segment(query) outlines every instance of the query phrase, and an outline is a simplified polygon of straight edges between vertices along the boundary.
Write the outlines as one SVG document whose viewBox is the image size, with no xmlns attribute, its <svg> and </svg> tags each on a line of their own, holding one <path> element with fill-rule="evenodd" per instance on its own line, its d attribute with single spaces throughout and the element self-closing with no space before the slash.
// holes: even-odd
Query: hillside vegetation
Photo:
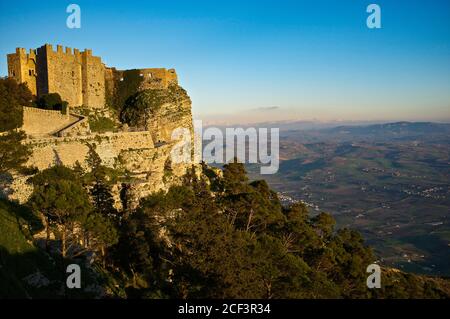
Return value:
<svg viewBox="0 0 450 319">
<path fill-rule="evenodd" d="M 40 184 L 45 179 L 46 190 L 38 187 L 28 205 L 43 214 L 56 239 L 48 238 L 50 250 L 46 252 L 32 244 L 30 234 L 42 227 L 31 211 L 24 207 L 3 201 L 0 211 L 1 249 L 1 297 L 82 297 L 103 296 L 127 298 L 449 298 L 450 285 L 448 280 L 404 273 L 393 269 L 382 269 L 382 289 L 367 289 L 366 284 L 366 267 L 376 259 L 370 248 L 366 246 L 360 234 L 350 229 L 334 230 L 334 220 L 330 215 L 323 213 L 311 218 L 306 207 L 300 203 L 285 208 L 263 180 L 249 183 L 242 164 L 230 163 L 224 167 L 223 178 L 205 165 L 200 179 L 193 171 L 186 174 L 184 185 L 174 186 L 166 193 L 161 192 L 144 199 L 136 210 L 117 212 L 109 204 L 108 189 L 101 167 L 97 167 L 90 173 L 72 171 L 63 167 L 53 167 L 35 176 L 33 183 Z M 82 271 L 91 274 L 83 278 L 83 290 L 71 291 L 64 288 L 64 265 L 75 262 L 85 266 L 88 259 L 91 265 Z M 79 194 L 74 201 L 86 209 L 87 215 L 71 208 L 74 203 L 66 204 L 57 200 L 65 192 L 76 192 L 84 188 L 87 196 Z M 59 208 L 56 216 L 52 209 L 56 204 Z M 46 197 L 48 201 L 44 202 L 35 199 Z M 63 181 L 70 176 L 70 184 Z"/>
<path fill-rule="evenodd" d="M 381 289 L 367 289 L 367 267 L 378 259 L 357 231 L 346 228 L 336 229 L 332 215 L 322 212 L 312 217 L 304 203 L 282 205 L 278 196 L 263 180 L 250 182 L 243 165 L 236 162 L 226 164 L 221 172 L 204 165 L 188 169 L 181 183 L 142 199 L 138 205 L 131 205 L 131 191 L 120 192 L 121 209 L 116 209 L 113 191 L 118 172 L 104 165 L 94 146 L 90 145 L 84 166 L 79 163 L 72 169 L 59 163 L 35 174 L 27 180 L 34 188 L 27 204 L 20 205 L 4 200 L 0 200 L 0 297 L 5 298 L 304 298 L 450 298 L 449 280 L 410 274 L 387 268 L 382 271 Z M 20 124 L 15 115 L 7 112 L 6 105 L 0 105 L 0 110 L 12 120 L 0 122 L 0 131 L 7 131 L 0 141 L 1 174 L 7 177 L 3 186 L 5 190 L 13 172 L 22 169 L 29 150 L 20 142 L 24 135 L 14 131 Z M 190 99 L 180 87 L 172 87 L 165 98 L 174 98 L 168 111 L 180 121 L 174 122 L 171 117 L 152 125 L 167 128 L 166 135 L 172 131 L 170 123 L 190 122 Z M 15 98 L 10 100 L 0 97 L 0 102 L 18 105 L 23 97 L 23 88 L 8 82 L 0 82 L 0 92 Z M 81 289 L 69 289 L 66 285 L 66 266 L 74 263 L 81 266 Z M 152 102 L 156 109 L 146 110 L 155 113 L 162 97 L 152 92 L 143 92 L 131 107 L 144 107 Z M 130 118 L 142 113 L 129 109 Z M 124 182 L 124 191 L 132 188 Z"/>
</svg>

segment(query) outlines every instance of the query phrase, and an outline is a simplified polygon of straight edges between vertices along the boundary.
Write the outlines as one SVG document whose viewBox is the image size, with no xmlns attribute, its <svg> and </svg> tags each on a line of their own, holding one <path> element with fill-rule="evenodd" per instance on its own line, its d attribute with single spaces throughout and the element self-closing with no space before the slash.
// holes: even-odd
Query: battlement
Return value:
<svg viewBox="0 0 450 319">
<path fill-rule="evenodd" d="M 10 56 L 15 55 L 20 58 L 25 59 L 31 59 L 35 60 L 36 58 L 36 50 L 32 49 L 29 50 L 27 54 L 27 50 L 24 48 L 16 48 L 16 53 L 14 54 L 9 54 L 12 55 Z"/>
<path fill-rule="evenodd" d="M 45 44 L 39 48 L 35 50 L 36 49 L 30 49 L 30 55 L 31 53 L 35 55 L 36 55 L 38 50 L 39 52 L 50 54 L 56 54 L 60 55 L 78 57 L 85 56 L 89 56 L 89 57 L 93 56 L 92 49 L 86 49 L 83 51 L 78 50 L 80 49 L 73 49 L 70 47 L 65 47 L 59 44 L 56 46 L 56 50 L 54 50 L 53 45 L 49 44 Z M 23 48 L 16 48 L 16 54 L 26 54 L 26 50 Z"/>
<path fill-rule="evenodd" d="M 86 49 L 82 51 L 57 44 L 56 49 L 50 44 L 45 44 L 37 49 L 32 49 L 28 52 L 23 48 L 16 48 L 16 52 L 8 55 L 8 76 L 15 79 L 19 83 L 25 83 L 34 95 L 39 96 L 51 93 L 58 93 L 62 99 L 68 102 L 69 106 L 87 106 L 93 108 L 104 108 L 105 104 L 107 89 L 115 89 L 114 77 L 120 79 L 125 71 L 119 71 L 114 68 L 108 68 L 102 62 L 101 58 L 93 55 L 92 49 Z M 177 83 L 177 75 L 175 69 L 155 68 L 145 68 L 139 70 L 143 80 L 138 90 L 153 88 L 166 88 L 173 83 Z"/>
<path fill-rule="evenodd" d="M 56 110 L 52 110 L 42 109 L 35 107 L 23 107 L 24 112 L 28 114 L 29 113 L 36 113 L 41 114 L 47 116 L 51 116 L 55 115 L 62 116 L 67 116 L 68 112 L 64 113 L 62 111 Z"/>
</svg>

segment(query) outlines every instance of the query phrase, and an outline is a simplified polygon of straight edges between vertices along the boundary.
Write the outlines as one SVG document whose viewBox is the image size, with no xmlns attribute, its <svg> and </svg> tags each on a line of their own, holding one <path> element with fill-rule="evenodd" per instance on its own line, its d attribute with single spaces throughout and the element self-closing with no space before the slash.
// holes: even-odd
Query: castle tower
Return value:
<svg viewBox="0 0 450 319">
<path fill-rule="evenodd" d="M 77 49 L 65 48 L 58 44 L 55 51 L 50 44 L 46 44 L 35 50 L 30 50 L 28 54 L 21 48 L 17 48 L 15 53 L 7 55 L 9 78 L 13 78 L 19 83 L 25 83 L 33 94 L 39 97 L 45 94 L 58 93 L 63 100 L 67 101 L 70 107 L 83 106 L 94 108 L 104 108 L 106 100 L 106 95 L 111 95 L 120 85 L 116 79 L 122 79 L 124 72 L 111 68 L 105 67 L 100 58 L 92 55 L 92 50 L 88 49 L 81 52 Z M 175 69 L 155 68 L 138 69 L 142 78 L 138 90 L 153 89 L 165 89 L 178 82 L 177 75 Z"/>
<path fill-rule="evenodd" d="M 39 96 L 50 93 L 58 93 L 62 99 L 68 102 L 70 106 L 80 106 L 83 104 L 82 93 L 82 77 L 81 62 L 79 56 L 72 54 L 70 47 L 64 51 L 62 46 L 58 45 L 56 51 L 54 51 L 52 46 L 47 44 L 37 49 L 37 63 L 38 71 L 37 90 Z"/>
<path fill-rule="evenodd" d="M 51 44 L 47 44 L 35 50 L 30 50 L 29 54 L 26 53 L 25 49 L 17 48 L 16 53 L 8 54 L 7 58 L 8 62 L 8 75 L 19 83 L 25 83 L 33 94 L 39 96 L 51 93 L 58 93 L 62 99 L 68 102 L 70 106 L 79 106 L 83 105 L 91 107 L 100 108 L 104 107 L 105 103 L 105 67 L 102 62 L 100 57 L 92 56 L 92 50 L 86 50 L 82 52 L 76 49 L 72 52 L 71 48 L 64 48 L 60 45 L 57 46 L 55 52 Z"/>
<path fill-rule="evenodd" d="M 14 79 L 19 83 L 26 83 L 33 95 L 37 95 L 37 78 L 36 65 L 37 63 L 36 58 L 36 54 L 34 50 L 30 50 L 28 54 L 26 53 L 25 49 L 21 48 L 17 48 L 15 53 L 7 55 L 8 72 L 8 76 Z"/>
<path fill-rule="evenodd" d="M 95 108 L 100 108 L 104 107 L 105 103 L 105 67 L 102 62 L 100 57 L 92 56 L 92 50 L 87 49 L 81 53 L 82 82 L 82 92 L 83 104 Z"/>
</svg>

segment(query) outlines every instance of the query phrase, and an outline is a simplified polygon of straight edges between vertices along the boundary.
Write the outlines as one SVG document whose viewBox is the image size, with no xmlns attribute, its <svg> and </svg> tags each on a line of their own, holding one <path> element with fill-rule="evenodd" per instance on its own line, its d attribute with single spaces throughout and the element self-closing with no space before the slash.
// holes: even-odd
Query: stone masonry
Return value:
<svg viewBox="0 0 450 319">
<path fill-rule="evenodd" d="M 142 198 L 154 192 L 167 189 L 172 185 L 180 183 L 187 168 L 192 167 L 192 163 L 171 163 L 171 152 L 177 141 L 171 141 L 172 130 L 181 127 L 192 130 L 191 100 L 185 91 L 178 86 L 177 74 L 174 69 L 152 68 L 133 70 L 140 79 L 139 86 L 134 90 L 165 89 L 175 95 L 172 100 L 163 103 L 158 110 L 148 115 L 145 130 L 134 131 L 125 126 L 121 127 L 113 132 L 93 133 L 89 125 L 90 117 L 73 111 L 79 108 L 88 109 L 92 112 L 101 112 L 108 109 L 107 98 L 116 91 L 126 76 L 126 71 L 106 67 L 102 62 L 100 57 L 93 56 L 91 50 L 80 51 L 60 46 L 54 51 L 51 45 L 47 44 L 35 50 L 30 50 L 28 54 L 25 49 L 17 48 L 16 52 L 7 56 L 9 77 L 14 79 L 19 83 L 26 83 L 32 93 L 38 97 L 49 93 L 58 93 L 70 106 L 64 111 L 50 110 L 28 107 L 23 107 L 23 124 L 21 128 L 26 134 L 25 144 L 29 145 L 32 151 L 26 166 L 40 171 L 60 163 L 72 168 L 78 163 L 88 170 L 85 159 L 88 153 L 88 145 L 94 145 L 104 165 L 121 170 L 126 171 L 136 204 Z M 27 200 L 32 191 L 32 187 L 27 181 L 30 176 L 17 172 L 10 172 L 11 182 L 7 176 L 5 180 L 0 179 L 0 196 L 23 202 Z M 116 205 L 120 205 L 119 193 L 120 183 L 114 186 Z"/>
<path fill-rule="evenodd" d="M 15 79 L 19 83 L 26 83 L 32 93 L 38 97 L 50 93 L 58 93 L 62 99 L 68 102 L 70 106 L 87 106 L 93 108 L 103 108 L 106 100 L 106 88 L 113 89 L 115 84 L 111 76 L 113 72 L 121 75 L 122 71 L 107 67 L 103 64 L 101 58 L 92 55 L 92 50 L 88 49 L 81 52 L 77 49 L 63 48 L 60 44 L 54 52 L 52 45 L 46 44 L 36 50 L 31 49 L 28 54 L 24 48 L 17 48 L 15 53 L 8 54 L 7 58 L 8 70 L 8 76 Z M 177 75 L 174 69 L 156 68 L 140 69 L 140 73 L 144 80 L 141 89 L 152 88 L 167 88 L 170 83 L 177 83 Z"/>
</svg>

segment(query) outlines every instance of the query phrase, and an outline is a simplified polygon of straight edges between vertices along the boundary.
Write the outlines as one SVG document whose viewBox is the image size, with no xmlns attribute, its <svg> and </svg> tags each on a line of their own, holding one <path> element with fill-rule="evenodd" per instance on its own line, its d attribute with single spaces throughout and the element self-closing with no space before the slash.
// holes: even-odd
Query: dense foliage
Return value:
<svg viewBox="0 0 450 319">
<path fill-rule="evenodd" d="M 23 125 L 23 106 L 30 106 L 32 102 L 33 97 L 26 85 L 22 84 L 18 85 L 15 80 L 9 79 L 0 79 L 0 174 L 10 170 L 18 170 L 23 168 L 22 165 L 27 161 L 29 154 L 29 150 L 27 146 L 22 144 L 22 141 L 25 137 L 25 133 L 16 130 Z"/>
<path fill-rule="evenodd" d="M 225 166 L 223 179 L 215 175 L 214 185 L 204 178 L 197 178 L 193 172 L 187 175 L 185 185 L 171 188 L 167 194 L 160 193 L 151 196 L 141 203 L 141 207 L 124 222 L 119 243 L 116 247 L 116 261 L 124 272 L 132 278 L 131 290 L 138 296 L 160 296 L 180 298 L 306 298 L 329 297 L 370 297 L 369 292 L 365 286 L 366 266 L 374 261 L 371 250 L 364 246 L 360 235 L 350 230 L 342 230 L 333 234 L 333 219 L 326 213 L 309 220 L 306 207 L 300 203 L 288 208 L 282 207 L 276 195 L 263 180 L 248 184 L 242 164 L 233 163 Z"/>
<path fill-rule="evenodd" d="M 105 92 L 107 92 L 105 97 L 107 105 L 115 111 L 120 113 L 124 106 L 128 98 L 136 93 L 143 80 L 143 79 L 140 75 L 140 70 L 134 69 L 132 70 L 126 70 L 121 73 L 113 72 L 113 87 L 107 87 Z M 106 83 L 108 84 L 108 80 Z"/>
<path fill-rule="evenodd" d="M 59 110 L 65 112 L 66 112 L 68 106 L 68 102 L 62 100 L 61 96 L 57 93 L 48 93 L 50 94 L 45 94 L 39 97 L 36 102 L 36 105 L 38 108 L 50 110 Z"/>
<path fill-rule="evenodd" d="M 116 222 L 117 214 L 113 205 L 114 201 L 111 192 L 111 188 L 107 176 L 109 169 L 101 165 L 101 161 L 93 146 L 89 145 L 89 152 L 86 160 L 91 169 L 86 173 L 79 164 L 74 171 L 58 164 L 33 176 L 30 180 L 34 187 L 29 203 L 32 208 L 43 215 L 45 221 L 47 250 L 49 250 L 50 232 L 54 233 L 60 242 L 59 250 L 63 258 L 82 255 L 87 251 L 96 252 L 100 257 L 100 261 L 105 261 L 106 247 L 115 244 L 117 240 Z"/>
<path fill-rule="evenodd" d="M 12 170 L 26 170 L 22 167 L 26 162 L 30 154 L 30 150 L 27 146 L 22 144 L 22 140 L 25 138 L 25 134 L 21 131 L 10 131 L 1 135 L 0 136 L 0 173 L 6 172 Z"/>
<path fill-rule="evenodd" d="M 8 79 L 0 79 L 0 132 L 8 131 L 22 126 L 23 118 L 23 106 L 30 106 L 33 100 L 33 96 L 25 84 L 18 84 L 15 80 L 7 78 Z"/>
<path fill-rule="evenodd" d="M 243 164 L 233 163 L 225 165 L 221 174 L 204 164 L 201 172 L 193 168 L 186 173 L 183 183 L 147 197 L 134 209 L 127 205 L 121 211 L 115 208 L 112 187 L 118 183 L 117 172 L 104 166 L 93 145 L 88 145 L 89 151 L 84 165 L 78 164 L 72 169 L 59 165 L 40 172 L 29 180 L 35 187 L 28 206 L 36 218 L 41 215 L 46 236 L 46 254 L 56 261 L 55 265 L 72 263 L 91 264 L 85 271 L 95 273 L 95 286 L 101 290 L 95 295 L 128 298 L 449 298 L 450 286 L 448 281 L 409 274 L 390 269 L 383 269 L 382 289 L 368 289 L 366 285 L 366 268 L 376 260 L 370 248 L 365 246 L 360 233 L 347 229 L 334 230 L 334 219 L 326 212 L 311 217 L 305 205 L 297 203 L 285 208 L 265 181 L 249 182 Z M 0 271 L 6 285 L 0 285 L 0 295 L 20 294 L 47 295 L 54 289 L 55 296 L 59 294 L 56 283 L 64 284 L 64 279 L 52 279 L 52 285 L 39 289 L 18 282 L 4 271 Z M 42 250 L 34 248 L 32 255 L 24 256 L 11 251 L 18 246 L 10 241 L 0 241 L 0 269 L 9 269 L 13 264 L 36 259 L 35 264 L 42 264 Z M 20 228 L 28 239 L 38 229 L 30 225 Z M 88 286 L 84 292 L 86 297 L 92 297 L 92 287 Z M 128 202 L 125 191 L 122 200 L 124 204 Z M 13 233 L 16 238 L 20 232 L 18 227 Z M 57 274 L 65 271 L 54 268 Z"/>
<path fill-rule="evenodd" d="M 146 128 L 145 127 L 149 119 L 155 115 L 166 102 L 175 105 L 179 105 L 179 99 L 187 96 L 186 90 L 177 85 L 170 85 L 168 89 L 147 89 L 134 94 L 127 98 L 120 114 L 120 121 L 132 127 Z"/>
</svg>

